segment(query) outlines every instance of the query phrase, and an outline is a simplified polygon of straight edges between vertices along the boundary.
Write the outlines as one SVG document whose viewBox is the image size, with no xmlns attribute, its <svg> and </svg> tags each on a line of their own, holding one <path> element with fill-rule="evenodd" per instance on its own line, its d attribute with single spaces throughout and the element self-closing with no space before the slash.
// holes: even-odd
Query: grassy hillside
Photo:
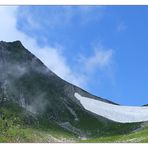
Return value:
<svg viewBox="0 0 148 148">
<path fill-rule="evenodd" d="M 111 136 L 107 136 L 95 138 L 92 139 L 82 140 L 79 142 L 88 143 L 148 143 L 148 127 L 146 127 L 138 131 L 136 131 L 130 134 L 121 135 Z"/>
<path fill-rule="evenodd" d="M 44 117 L 40 118 L 36 117 L 32 114 L 24 110 L 16 104 L 13 103 L 9 104 L 10 103 L 6 103 L 0 106 L 0 142 L 72 142 L 76 141 L 76 136 L 71 133 L 70 133 L 59 127 L 53 124 L 48 122 L 48 125 L 46 120 Z"/>
</svg>

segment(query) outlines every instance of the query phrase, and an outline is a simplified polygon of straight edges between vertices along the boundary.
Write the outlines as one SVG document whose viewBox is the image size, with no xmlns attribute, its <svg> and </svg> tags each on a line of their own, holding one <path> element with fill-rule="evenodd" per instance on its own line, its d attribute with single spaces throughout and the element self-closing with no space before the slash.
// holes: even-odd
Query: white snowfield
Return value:
<svg viewBox="0 0 148 148">
<path fill-rule="evenodd" d="M 80 102 L 85 109 L 91 112 L 104 117 L 113 121 L 119 122 L 122 123 L 128 123 L 139 122 L 148 121 L 148 107 L 146 106 L 142 107 L 130 106 L 124 106 L 116 105 L 104 102 L 90 98 L 81 96 L 79 93 L 75 93 L 74 95 Z"/>
</svg>

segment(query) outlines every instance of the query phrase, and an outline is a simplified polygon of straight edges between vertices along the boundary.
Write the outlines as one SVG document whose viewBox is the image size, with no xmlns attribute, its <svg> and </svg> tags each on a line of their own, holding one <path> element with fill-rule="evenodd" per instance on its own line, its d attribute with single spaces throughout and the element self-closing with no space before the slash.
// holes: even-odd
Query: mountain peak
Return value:
<svg viewBox="0 0 148 148">
<path fill-rule="evenodd" d="M 9 42 L 1 40 L 0 43 L 1 44 L 21 44 L 22 45 L 21 41 L 20 40 L 12 41 L 14 42 Z"/>
<path fill-rule="evenodd" d="M 104 133 L 108 133 L 108 129 L 113 129 L 114 133 L 116 130 L 119 126 L 123 129 L 121 132 L 125 131 L 124 129 L 126 128 L 123 124 L 117 123 L 87 110 L 85 108 L 79 99 L 75 95 L 76 92 L 82 96 L 87 97 L 91 99 L 98 100 L 109 103 L 113 103 L 109 101 L 92 95 L 78 87 L 75 86 L 65 81 L 60 78 L 46 67 L 41 61 L 25 48 L 20 41 L 9 42 L 1 41 L 0 44 L 0 74 L 1 72 L 0 81 L 0 105 L 6 108 L 9 103 L 11 107 L 12 102 L 18 106 L 25 110 L 25 119 L 26 121 L 30 113 L 38 119 L 42 117 L 45 122 L 38 123 L 43 126 L 52 124 L 56 124 L 56 125 L 80 136 L 85 135 L 87 136 L 92 135 Z M 127 132 L 134 129 L 132 125 L 128 127 Z"/>
<path fill-rule="evenodd" d="M 8 50 L 12 47 L 14 51 L 15 49 L 15 52 L 18 48 L 20 50 L 21 49 L 25 49 L 25 48 L 21 42 L 22 41 L 16 40 L 18 41 L 8 42 L 4 41 L 0 41 L 0 50 L 5 49 L 5 50 L 8 49 Z"/>
</svg>

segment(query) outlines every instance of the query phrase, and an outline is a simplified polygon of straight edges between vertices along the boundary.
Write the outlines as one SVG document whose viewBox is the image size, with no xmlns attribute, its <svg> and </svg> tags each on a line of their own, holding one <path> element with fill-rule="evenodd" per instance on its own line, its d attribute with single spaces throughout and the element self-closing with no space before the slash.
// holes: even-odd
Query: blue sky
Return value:
<svg viewBox="0 0 148 148">
<path fill-rule="evenodd" d="M 4 7 L 0 6 L 0 16 L 6 19 L 0 22 L 0 33 L 1 31 L 0 39 L 2 40 L 11 41 L 17 39 L 21 40 L 26 47 L 39 58 L 52 70 L 62 78 L 79 86 L 96 95 L 113 101 L 123 105 L 142 105 L 148 103 L 148 95 L 147 91 L 148 85 L 148 68 L 147 70 L 148 59 L 148 6 L 31 6 L 11 7 L 13 6 Z M 13 36 L 9 37 L 11 33 Z M 12 24 L 11 26 L 7 24 Z"/>
</svg>

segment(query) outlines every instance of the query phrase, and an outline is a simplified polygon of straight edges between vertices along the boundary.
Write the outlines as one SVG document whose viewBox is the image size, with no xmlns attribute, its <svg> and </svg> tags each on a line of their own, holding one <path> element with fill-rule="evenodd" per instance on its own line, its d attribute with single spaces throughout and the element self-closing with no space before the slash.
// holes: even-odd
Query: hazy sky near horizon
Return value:
<svg viewBox="0 0 148 148">
<path fill-rule="evenodd" d="M 45 64 L 49 68 L 62 78 L 70 82 L 79 86 L 93 94 L 110 100 L 123 105 L 139 105 L 148 104 L 148 70 L 147 66 L 148 62 L 148 6 L 19 6 L 0 6 L 0 40 L 10 41 L 21 40 L 25 47 L 42 60 Z"/>
</svg>

